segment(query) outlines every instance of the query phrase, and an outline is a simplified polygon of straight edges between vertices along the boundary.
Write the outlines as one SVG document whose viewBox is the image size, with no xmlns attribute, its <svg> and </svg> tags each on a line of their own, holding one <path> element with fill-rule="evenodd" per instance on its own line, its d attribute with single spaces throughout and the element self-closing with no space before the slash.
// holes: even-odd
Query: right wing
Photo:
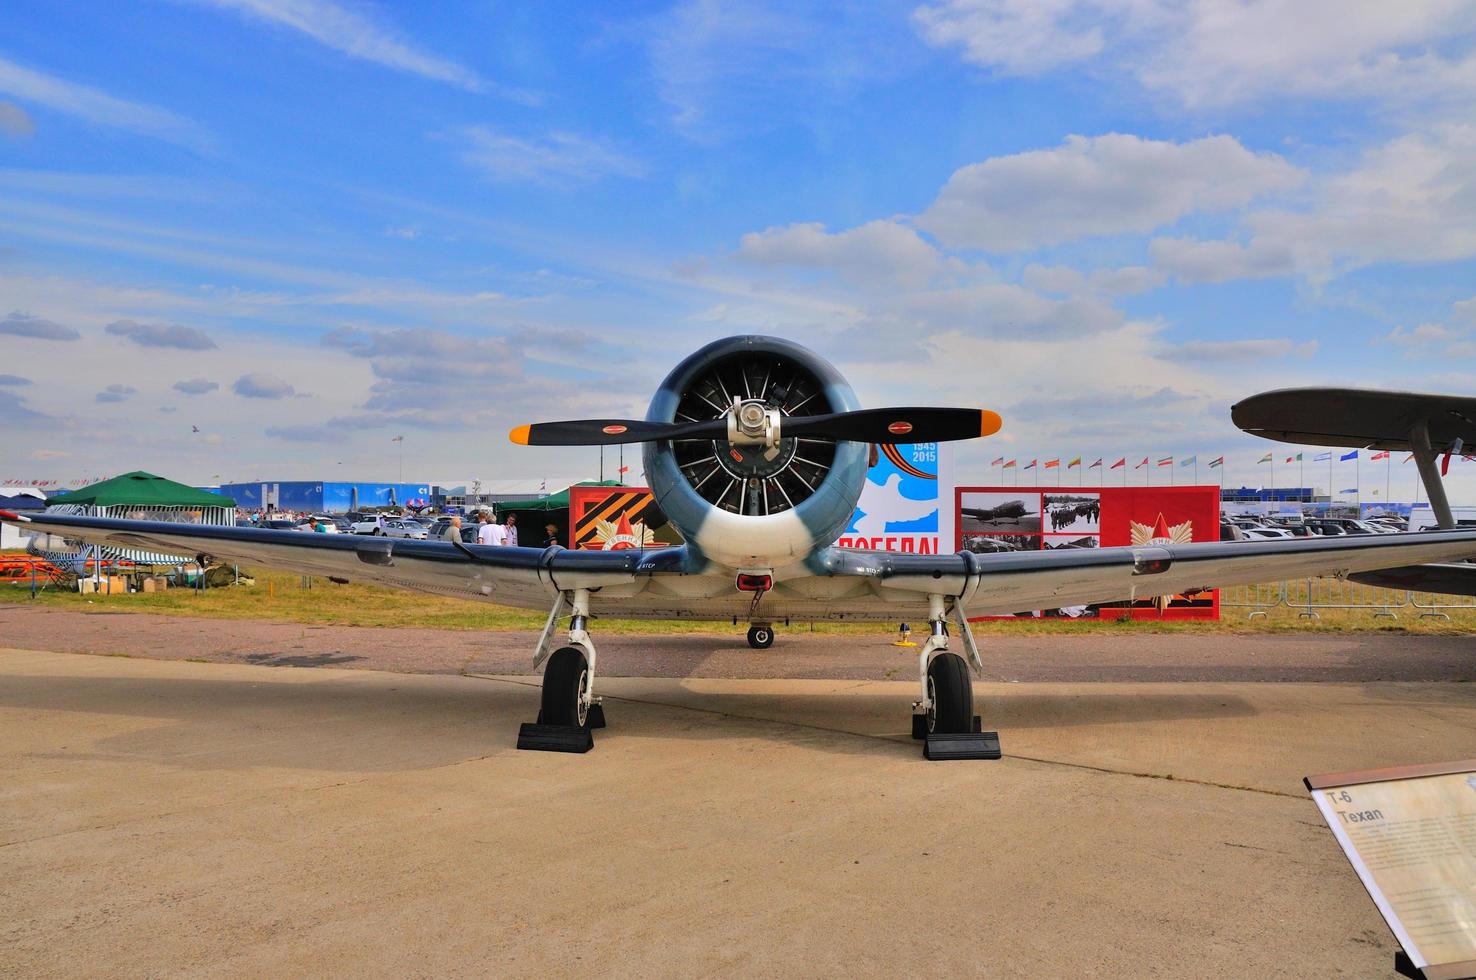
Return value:
<svg viewBox="0 0 1476 980">
<path fill-rule="evenodd" d="M 467 545 L 460 542 L 407 540 L 377 536 L 330 534 L 211 525 L 129 520 L 43 513 L 5 518 L 21 530 L 54 534 L 68 540 L 174 555 L 205 556 L 219 562 L 248 564 L 319 576 L 536 609 L 548 609 L 559 592 L 578 588 L 599 589 L 608 596 L 627 596 L 643 591 L 652 575 L 681 571 L 689 561 L 685 547 L 646 551 L 599 551 Z"/>
</svg>

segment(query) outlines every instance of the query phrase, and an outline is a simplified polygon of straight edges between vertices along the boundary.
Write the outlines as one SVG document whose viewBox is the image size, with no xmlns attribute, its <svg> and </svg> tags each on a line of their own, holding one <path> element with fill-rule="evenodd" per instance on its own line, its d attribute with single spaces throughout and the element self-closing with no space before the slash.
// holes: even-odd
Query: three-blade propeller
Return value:
<svg viewBox="0 0 1476 980">
<path fill-rule="evenodd" d="M 779 418 L 773 438 L 804 438 L 884 444 L 954 441 L 988 436 L 998 431 L 1002 424 L 1000 416 L 992 411 L 972 409 L 907 407 L 862 410 L 821 415 Z M 512 442 L 523 445 L 546 446 L 590 446 L 674 440 L 729 439 L 729 416 L 689 423 L 655 423 L 637 420 L 601 419 L 538 423 L 516 427 L 509 435 Z"/>
</svg>

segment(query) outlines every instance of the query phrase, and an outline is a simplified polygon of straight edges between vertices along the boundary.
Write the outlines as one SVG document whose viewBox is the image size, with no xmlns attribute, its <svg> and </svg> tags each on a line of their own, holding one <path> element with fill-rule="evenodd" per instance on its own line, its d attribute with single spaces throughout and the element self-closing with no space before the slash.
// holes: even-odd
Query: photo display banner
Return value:
<svg viewBox="0 0 1476 980">
<path fill-rule="evenodd" d="M 1476 759 L 1451 763 L 1313 776 L 1304 780 L 1319 810 L 1403 950 L 1407 964 L 1396 958 L 1396 969 L 1405 976 L 1452 978 L 1476 977 Z"/>
<path fill-rule="evenodd" d="M 1220 499 L 1218 486 L 1156 487 L 1042 487 L 970 486 L 956 488 L 956 549 L 984 553 L 1093 548 L 1134 545 L 1144 546 L 1219 540 Z M 1145 597 L 1097 605 L 1021 611 L 1014 617 L 982 617 L 992 619 L 1027 617 L 1114 619 L 1127 615 L 1135 619 L 1219 619 L 1219 590 L 1210 590 L 1190 596 Z"/>
<path fill-rule="evenodd" d="M 649 527 L 650 514 L 654 513 L 654 495 L 645 487 L 585 487 L 575 486 L 570 488 L 570 548 L 582 550 L 634 550 L 680 543 L 680 539 L 662 518 L 659 530 Z"/>
<path fill-rule="evenodd" d="M 954 549 L 954 513 L 950 503 L 954 495 L 953 472 L 953 444 L 944 442 L 874 446 L 876 461 L 870 466 L 852 519 L 836 543 L 838 547 L 881 550 L 915 554 L 951 553 Z"/>
</svg>

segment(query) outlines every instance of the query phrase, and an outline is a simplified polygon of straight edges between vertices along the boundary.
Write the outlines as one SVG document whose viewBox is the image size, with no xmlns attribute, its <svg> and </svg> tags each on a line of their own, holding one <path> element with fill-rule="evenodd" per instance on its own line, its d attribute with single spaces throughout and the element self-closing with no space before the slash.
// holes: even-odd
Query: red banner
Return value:
<svg viewBox="0 0 1476 980">
<path fill-rule="evenodd" d="M 1220 495 L 1218 486 L 1162 487 L 1033 487 L 983 486 L 956 488 L 957 548 L 982 553 L 1095 548 L 1116 546 L 1170 544 L 1219 540 Z M 1217 589 L 1201 593 L 1017 613 L 1021 616 L 1100 619 L 1219 619 L 1219 597 Z"/>
</svg>

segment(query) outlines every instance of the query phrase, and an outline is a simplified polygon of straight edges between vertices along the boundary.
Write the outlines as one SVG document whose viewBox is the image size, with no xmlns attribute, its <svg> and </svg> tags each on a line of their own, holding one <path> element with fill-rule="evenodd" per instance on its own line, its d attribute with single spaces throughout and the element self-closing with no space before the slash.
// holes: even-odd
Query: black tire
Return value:
<svg viewBox="0 0 1476 980">
<path fill-rule="evenodd" d="M 962 658 L 955 654 L 944 652 L 934 657 L 928 666 L 929 692 L 934 705 L 928 715 L 928 729 L 929 733 L 950 734 L 967 733 L 971 731 L 973 713 L 971 679 L 966 665 Z"/>
<path fill-rule="evenodd" d="M 768 649 L 773 645 L 775 637 L 773 627 L 766 625 L 753 625 L 748 630 L 747 639 L 749 646 L 755 649 Z"/>
<path fill-rule="evenodd" d="M 545 668 L 542 689 L 541 719 L 544 724 L 572 726 L 582 725 L 585 721 L 580 716 L 580 695 L 587 671 L 587 661 L 583 651 L 575 647 L 565 647 L 553 652 Z"/>
</svg>

